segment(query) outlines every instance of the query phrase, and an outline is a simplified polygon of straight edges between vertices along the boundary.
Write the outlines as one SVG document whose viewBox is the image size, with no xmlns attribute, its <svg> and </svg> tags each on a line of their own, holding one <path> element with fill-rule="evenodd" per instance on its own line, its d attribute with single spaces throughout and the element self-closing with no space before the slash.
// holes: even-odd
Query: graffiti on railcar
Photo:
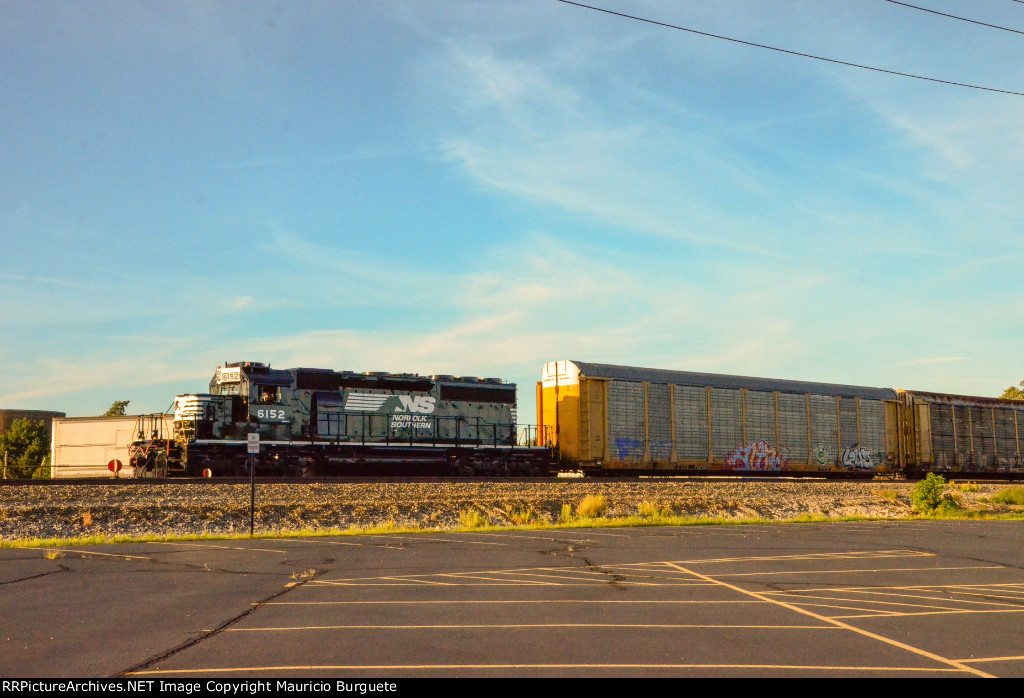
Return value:
<svg viewBox="0 0 1024 698">
<path fill-rule="evenodd" d="M 875 460 L 872 454 L 867 448 L 860 446 L 846 448 L 843 452 L 841 460 L 844 468 L 855 470 L 873 470 L 876 466 Z"/>
<path fill-rule="evenodd" d="M 823 466 L 829 462 L 829 448 L 824 444 L 819 443 L 812 446 L 811 452 L 814 461 Z"/>
<path fill-rule="evenodd" d="M 640 440 L 625 438 L 616 438 L 615 443 L 619 461 L 642 461 L 645 453 L 645 446 L 644 441 Z"/>
<path fill-rule="evenodd" d="M 1021 469 L 1021 460 L 1015 456 L 1005 457 L 1001 456 L 997 458 L 997 472 L 1010 472 Z"/>
<path fill-rule="evenodd" d="M 762 440 L 737 447 L 733 452 L 726 457 L 725 463 L 728 468 L 735 470 L 770 471 L 780 471 L 788 469 L 788 452 L 784 449 L 777 449 L 766 441 Z"/>
</svg>

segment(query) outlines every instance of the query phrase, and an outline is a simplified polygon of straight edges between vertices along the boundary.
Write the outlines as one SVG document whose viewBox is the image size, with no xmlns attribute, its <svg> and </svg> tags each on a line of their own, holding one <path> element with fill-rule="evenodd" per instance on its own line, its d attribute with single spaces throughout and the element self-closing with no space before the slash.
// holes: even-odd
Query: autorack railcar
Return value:
<svg viewBox="0 0 1024 698">
<path fill-rule="evenodd" d="M 918 477 L 930 472 L 959 477 L 1017 477 L 1024 476 L 1024 463 L 1022 459 L 1022 437 L 1024 433 L 1024 402 L 1004 399 L 909 391 L 899 391 L 900 454 L 900 467 L 910 477 Z"/>
<path fill-rule="evenodd" d="M 562 466 L 593 475 L 658 473 L 667 474 L 813 474 L 834 477 L 865 477 L 887 473 L 902 473 L 915 478 L 934 471 L 959 476 L 1022 476 L 1021 432 L 1024 427 L 1024 402 L 867 387 L 642 368 L 573 361 L 545 363 L 537 390 L 538 422 L 550 445 L 557 449 Z"/>
</svg>

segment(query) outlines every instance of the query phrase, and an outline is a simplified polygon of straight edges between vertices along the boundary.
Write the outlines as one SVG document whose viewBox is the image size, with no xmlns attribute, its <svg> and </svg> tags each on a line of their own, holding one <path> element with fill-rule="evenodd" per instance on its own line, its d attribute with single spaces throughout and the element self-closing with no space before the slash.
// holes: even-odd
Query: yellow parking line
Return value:
<svg viewBox="0 0 1024 698">
<path fill-rule="evenodd" d="M 571 538 L 546 536 L 530 535 L 517 533 L 513 535 L 485 532 L 477 532 L 472 534 L 478 536 L 490 536 L 499 537 L 507 539 L 531 539 L 551 541 L 565 543 L 573 543 L 578 544 L 595 542 L 588 539 L 582 538 L 575 539 Z"/>
<path fill-rule="evenodd" d="M 178 674 L 204 674 L 217 675 L 221 673 L 257 673 L 293 671 L 299 672 L 320 671 L 355 671 L 359 670 L 385 672 L 407 670 L 498 670 L 521 669 L 664 669 L 669 670 L 698 669 L 777 670 L 839 672 L 864 672 L 961 673 L 959 669 L 910 667 L 824 665 L 746 664 L 548 664 L 521 664 L 430 664 L 390 665 L 298 665 L 235 667 L 213 667 L 191 669 L 146 670 L 126 673 L 127 676 Z"/>
<path fill-rule="evenodd" d="M 521 572 L 509 573 L 517 576 L 532 577 L 541 577 L 580 582 L 591 582 L 595 584 L 602 584 L 607 583 L 608 573 L 585 571 L 582 570 L 561 575 L 557 574 L 545 574 L 538 572 Z M 653 586 L 693 586 L 698 585 L 703 586 L 707 584 L 699 581 L 692 581 L 681 585 L 680 581 L 685 581 L 683 577 L 666 577 L 673 583 L 653 582 L 627 582 L 623 579 L 635 577 L 657 579 L 657 577 L 650 577 L 646 575 L 612 573 L 623 580 L 616 583 L 622 583 Z M 574 576 L 577 572 L 598 575 L 591 578 L 586 578 Z"/>
<path fill-rule="evenodd" d="M 943 601 L 949 603 L 953 603 L 992 606 L 1003 606 L 1016 607 L 1018 604 L 1013 604 L 994 601 L 981 601 L 969 599 L 951 598 L 947 597 L 943 598 L 912 594 L 902 594 L 894 592 L 886 592 L 864 590 L 856 593 L 872 596 L 884 596 L 911 599 L 929 600 L 938 602 Z M 936 607 L 923 604 L 914 604 L 907 602 L 901 605 L 928 607 Z M 882 604 L 892 603 L 897 604 L 901 602 L 888 602 L 875 599 L 871 599 L 872 602 Z M 954 593 L 960 595 L 966 595 L 965 592 L 935 592 L 938 593 Z M 791 594 L 795 598 L 802 597 L 801 593 Z M 865 598 L 865 602 L 869 601 Z"/>
<path fill-rule="evenodd" d="M 244 551 L 267 552 L 281 554 L 287 554 L 287 551 L 272 549 L 253 548 L 238 546 L 228 546 L 200 543 L 172 542 L 154 541 L 151 543 L 159 545 L 182 546 L 218 549 L 224 549 Z"/>
<path fill-rule="evenodd" d="M 263 632 L 317 630 L 397 630 L 430 629 L 442 630 L 459 629 L 556 629 L 604 628 L 625 629 L 630 628 L 653 629 L 754 629 L 777 630 L 827 630 L 834 631 L 843 629 L 834 626 L 812 625 L 698 624 L 659 624 L 565 623 L 563 624 L 461 624 L 439 625 L 420 624 L 414 625 L 339 625 L 317 626 L 227 628 L 222 632 Z"/>
<path fill-rule="evenodd" d="M 802 603 L 801 599 L 810 599 L 824 601 L 843 602 L 869 604 L 877 606 L 903 606 L 913 608 L 920 608 L 936 610 L 962 610 L 954 605 L 942 605 L 892 601 L 885 601 L 877 599 L 860 599 L 840 598 L 821 595 L 807 595 L 800 593 L 784 595 L 794 603 Z M 948 604 L 954 604 L 955 600 L 947 599 Z M 809 603 L 807 605 L 829 605 Z M 929 598 L 927 597 L 906 597 L 910 598 Z M 931 599 L 935 601 L 943 601 L 943 599 Z M 876 609 L 881 612 L 885 609 Z M 864 610 L 873 610 L 869 608 Z"/>
<path fill-rule="evenodd" d="M 150 557 L 116 554 L 97 552 L 84 550 L 73 548 L 68 549 L 64 548 L 42 547 L 26 547 L 25 549 L 31 549 L 45 551 L 55 551 L 75 554 L 90 555 L 105 556 L 129 559 L 152 560 Z"/>
<path fill-rule="evenodd" d="M 451 543 L 467 543 L 481 545 L 508 547 L 508 543 L 502 543 L 482 541 L 458 540 L 430 537 L 417 534 L 415 535 L 367 534 L 372 537 L 397 538 L 404 541 L 411 542 L 423 540 Z"/>
<path fill-rule="evenodd" d="M 827 623 L 832 623 L 856 633 L 902 649 L 964 671 L 988 678 L 995 677 L 979 670 L 930 652 L 857 627 L 813 612 L 785 602 L 775 600 L 763 595 L 696 572 L 690 571 L 695 575 L 745 595 L 770 602 Z M 681 570 L 688 571 L 681 567 L 667 563 Z"/>
<path fill-rule="evenodd" d="M 324 544 L 341 545 L 359 547 L 386 547 L 388 546 L 367 545 L 369 544 L 342 541 L 328 540 L 313 538 L 286 538 L 288 539 L 280 539 L 288 542 L 294 542 L 312 544 Z"/>
<path fill-rule="evenodd" d="M 801 607 L 818 608 L 827 610 L 842 611 L 853 611 L 858 613 L 843 616 L 831 615 L 828 617 L 835 618 L 884 617 L 892 616 L 895 617 L 903 613 L 899 611 L 889 611 L 882 609 L 864 608 L 853 606 L 845 606 L 833 604 L 821 603 L 798 603 Z"/>
<path fill-rule="evenodd" d="M 865 591 L 870 592 L 878 590 L 900 590 L 933 591 L 937 592 L 947 590 L 954 590 L 963 588 L 976 589 L 984 589 L 1000 587 L 1019 587 L 1024 589 L 1024 584 L 1018 583 L 994 583 L 992 584 L 922 585 L 869 586 L 859 585 L 855 586 L 821 587 L 802 589 L 801 592 L 842 591 Z M 770 594 L 786 594 L 792 592 L 782 591 L 764 592 Z"/>
<path fill-rule="evenodd" d="M 672 561 L 676 564 L 684 564 L 688 565 L 697 564 L 735 562 L 770 561 L 819 560 L 900 557 L 934 557 L 935 554 L 911 550 L 897 549 L 895 550 L 861 551 L 854 551 L 771 556 L 758 556 L 696 559 L 692 560 Z M 622 566 L 654 566 L 667 564 L 662 562 L 649 562 L 645 563 L 630 563 Z"/>
<path fill-rule="evenodd" d="M 723 577 L 740 577 L 763 576 L 825 574 L 868 573 L 913 572 L 925 572 L 959 570 L 986 569 L 1005 569 L 1004 566 L 991 566 L 933 567 L 925 568 L 871 568 L 827 570 L 804 570 L 767 572 L 733 573 L 722 572 L 717 575 Z"/>
<path fill-rule="evenodd" d="M 499 578 L 489 577 L 481 575 L 468 573 L 452 573 L 448 574 L 443 574 L 438 576 L 451 577 L 459 579 L 473 579 L 511 583 L 515 583 L 525 585 L 536 585 L 557 586 L 560 584 L 535 580 L 521 579 L 511 580 L 503 578 Z"/>
<path fill-rule="evenodd" d="M 1019 661 L 1024 661 L 1024 655 L 1020 655 L 1018 656 L 995 657 L 985 658 L 972 658 L 956 660 L 965 663 L 973 663 L 996 662 Z"/>
<path fill-rule="evenodd" d="M 432 581 L 408 577 L 403 577 L 400 579 L 396 577 L 381 577 L 378 579 L 392 580 L 405 582 L 408 581 L 427 585 L 446 586 L 452 586 L 452 583 Z"/>
<path fill-rule="evenodd" d="M 707 605 L 772 603 L 768 601 L 757 601 L 746 599 L 712 600 L 607 600 L 566 599 L 508 600 L 480 599 L 482 600 L 374 600 L 310 601 L 270 601 L 260 604 L 264 606 L 271 605 L 415 605 L 419 606 L 432 604 L 436 605 L 447 604 L 453 605 L 470 604 L 584 604 L 588 605 L 603 604 L 697 604 Z M 309 587 L 310 582 L 301 588 L 305 589 Z"/>
<path fill-rule="evenodd" d="M 977 614 L 999 614 L 1024 613 L 1024 609 L 1016 608 L 1007 608 L 1005 609 L 959 609 L 930 611 L 910 612 L 903 612 L 896 614 L 888 613 L 873 615 L 862 614 L 854 616 L 834 616 L 834 618 L 861 618 L 884 617 L 911 617 L 935 615 L 966 614 L 976 615 Z"/>
</svg>

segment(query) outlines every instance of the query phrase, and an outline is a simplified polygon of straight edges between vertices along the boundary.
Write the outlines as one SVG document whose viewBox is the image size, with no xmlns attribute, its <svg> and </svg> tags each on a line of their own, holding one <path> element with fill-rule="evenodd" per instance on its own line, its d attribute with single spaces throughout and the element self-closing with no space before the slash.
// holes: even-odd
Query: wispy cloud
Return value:
<svg viewBox="0 0 1024 698">
<path fill-rule="evenodd" d="M 40 284 L 46 284 L 68 288 L 76 288 L 81 289 L 88 288 L 86 285 L 61 279 L 50 278 L 34 276 L 25 276 L 6 273 L 0 273 L 0 279 L 6 279 L 27 285 Z"/>
<path fill-rule="evenodd" d="M 653 119 L 620 120 L 581 88 L 572 85 L 544 58 L 502 58 L 489 49 L 461 46 L 439 56 L 424 77 L 433 89 L 450 94 L 456 119 L 443 142 L 448 159 L 485 187 L 581 214 L 605 227 L 713 246 L 766 253 L 741 220 L 711 210 L 706 200 L 715 187 L 725 187 L 757 197 L 763 194 L 763 179 L 739 158 L 719 153 L 707 141 L 716 137 L 699 121 L 674 118 L 670 127 Z M 627 102 L 632 96 L 627 91 L 617 97 Z"/>
<path fill-rule="evenodd" d="M 937 357 L 916 359 L 903 362 L 902 365 L 908 366 L 923 365 L 945 364 L 970 361 L 970 357 L 959 357 Z"/>
<path fill-rule="evenodd" d="M 277 155 L 267 155 L 259 157 L 221 163 L 217 168 L 225 170 L 278 169 L 292 169 L 299 167 L 329 165 L 424 156 L 443 152 L 443 148 L 436 146 L 409 146 L 388 145 L 373 147 L 360 147 L 349 152 L 337 153 L 310 152 L 302 154 L 292 153 Z"/>
</svg>

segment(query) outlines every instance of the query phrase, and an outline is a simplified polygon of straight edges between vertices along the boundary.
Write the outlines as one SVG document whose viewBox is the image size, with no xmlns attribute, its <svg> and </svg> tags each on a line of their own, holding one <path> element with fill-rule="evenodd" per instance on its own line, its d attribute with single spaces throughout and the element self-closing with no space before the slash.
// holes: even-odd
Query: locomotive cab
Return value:
<svg viewBox="0 0 1024 698">
<path fill-rule="evenodd" d="M 187 442 L 199 439 L 226 438 L 232 430 L 234 404 L 241 399 L 233 396 L 221 396 L 206 394 L 179 395 L 175 398 L 174 415 L 174 428 L 179 439 Z"/>
</svg>

